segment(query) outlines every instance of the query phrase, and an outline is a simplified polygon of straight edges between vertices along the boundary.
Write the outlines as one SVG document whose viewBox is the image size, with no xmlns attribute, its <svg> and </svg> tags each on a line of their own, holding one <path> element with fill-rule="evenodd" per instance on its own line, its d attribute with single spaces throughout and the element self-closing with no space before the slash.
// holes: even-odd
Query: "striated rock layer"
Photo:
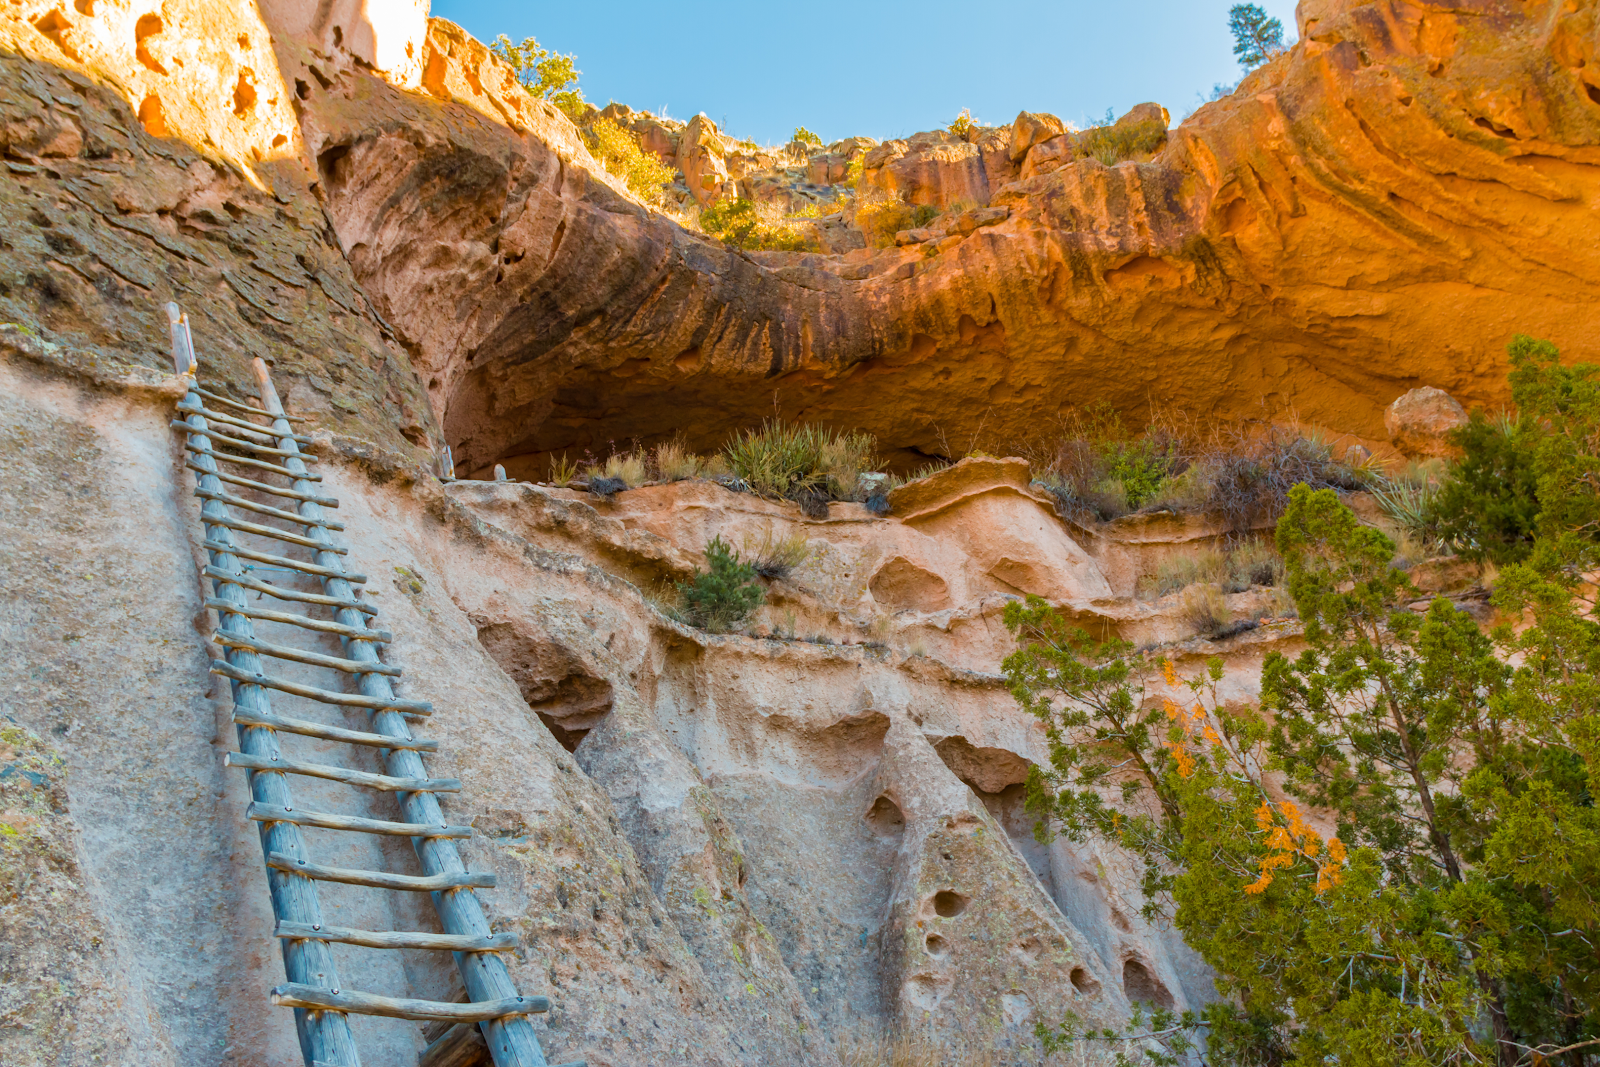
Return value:
<svg viewBox="0 0 1600 1067">
<path fill-rule="evenodd" d="M 835 1064 L 838 1039 L 902 1027 L 1015 1064 L 1034 1063 L 1032 1025 L 1074 1013 L 1101 1026 L 1125 1020 L 1132 996 L 1192 1009 L 1214 995 L 1205 971 L 1171 932 L 1141 919 L 1135 864 L 1105 845 L 1038 844 L 1020 794 L 1029 766 L 1046 758 L 1042 729 L 1017 708 L 994 669 L 1005 644 L 994 613 L 1018 591 L 1053 591 L 1074 610 L 1122 626 L 1115 553 L 1056 557 L 1076 544 L 1045 506 L 1017 486 L 1013 462 L 972 460 L 908 497 L 906 522 L 844 504 L 825 520 L 703 482 L 629 491 L 606 503 L 524 483 L 440 482 L 401 455 L 322 432 L 320 470 L 393 641 L 385 656 L 405 669 L 408 694 L 433 702 L 438 772 L 468 784 L 444 803 L 452 821 L 473 826 L 466 862 L 499 878 L 482 896 L 494 928 L 522 934 L 510 966 L 521 989 L 554 999 L 538 1028 L 552 1063 L 582 1058 L 595 1066 Z M 282 976 L 244 778 L 220 763 L 233 744 L 226 684 L 209 675 L 198 522 L 180 447 L 166 424 L 181 384 L 147 371 L 83 374 L 57 349 L 10 327 L 0 330 L 0 423 L 12 439 L 60 443 L 24 452 L 0 477 L 0 528 L 12 550 L 0 581 L 0 715 L 0 867 L 13 894 L 0 904 L 3 1062 L 30 1066 L 96 1056 L 107 1066 L 277 1065 L 296 1061 L 293 1023 L 266 995 Z M 668 618 L 640 591 L 691 565 L 713 535 L 743 543 L 760 534 L 804 539 L 808 560 L 781 582 L 751 634 L 710 636 Z M 448 1000 L 462 993 L 447 956 L 347 949 L 337 955 L 343 980 L 376 993 Z M 436 929 L 426 900 L 329 883 L 318 893 L 330 921 L 362 929 Z M 411 869 L 406 848 L 368 835 L 311 835 L 318 861 L 345 867 Z M 364 1063 L 377 1067 L 415 1064 L 423 1027 L 399 1020 L 355 1020 Z M 1230 685 L 1248 687 L 1264 648 L 1294 635 L 1262 628 L 1256 641 L 1174 648 L 1185 670 L 1213 651 L 1230 656 Z M 393 802 L 307 779 L 295 793 L 308 806 L 384 819 Z M 904 607 L 883 575 L 910 561 L 947 591 L 944 606 Z M 361 766 L 361 757 L 335 745 L 289 737 L 292 757 Z M 329 669 L 283 663 L 274 669 L 311 686 L 339 687 Z M 1182 543 L 1144 529 L 1125 544 L 1132 553 Z M 960 536 L 982 526 L 994 544 Z"/>
<path fill-rule="evenodd" d="M 11 457 L 0 473 L 0 716 L 0 1062 L 263 1065 L 295 1061 L 293 1028 L 265 994 L 281 977 L 243 779 L 220 765 L 232 732 L 225 692 L 209 675 L 194 506 L 168 418 L 180 386 L 165 373 L 164 301 L 189 309 L 207 381 L 243 396 L 248 358 L 262 355 L 326 449 L 328 477 L 414 693 L 435 703 L 441 771 L 469 784 L 452 817 L 475 828 L 468 860 L 500 876 L 485 900 L 497 927 L 521 932 L 516 981 L 557 1004 L 538 1025 L 551 1058 L 605 1066 L 833 1064 L 840 1035 L 902 1027 L 1025 1062 L 1033 1023 L 1074 1011 L 1098 1026 L 1126 1019 L 1130 999 L 1195 1008 L 1214 992 L 1191 952 L 1141 917 L 1132 864 L 1110 848 L 1033 840 L 1020 785 L 1046 748 L 995 672 L 1009 640 L 997 616 L 1011 597 L 1039 593 L 1104 632 L 1168 646 L 1184 666 L 1226 654 L 1230 697 L 1247 697 L 1264 651 L 1296 642 L 1281 619 L 1217 643 L 1193 638 L 1176 595 L 1146 603 L 1130 594 L 1159 561 L 1217 540 L 1198 520 L 1139 515 L 1091 532 L 1060 521 L 1015 460 L 971 459 L 895 493 L 892 519 L 836 504 L 824 520 L 704 482 L 632 490 L 607 503 L 524 483 L 438 482 L 418 463 L 447 440 L 470 467 L 682 431 L 699 448 L 770 409 L 872 430 L 904 457 L 1023 435 L 1068 401 L 1173 402 L 1225 417 L 1294 405 L 1305 418 L 1376 437 L 1385 405 L 1413 386 L 1438 386 L 1470 404 L 1498 398 L 1500 338 L 1522 328 L 1589 354 L 1595 225 L 1589 212 L 1600 94 L 1591 84 L 1594 6 L 1303 4 L 1304 44 L 1180 127 L 1150 164 L 1070 163 L 1048 135 L 1019 157 L 996 139 L 885 151 L 879 177 L 978 200 L 937 243 L 839 256 L 733 253 L 641 208 L 595 165 L 565 117 L 521 93 L 482 45 L 416 6 L 274 0 L 257 7 L 22 0 L 0 15 L 0 426 Z M 748 635 L 709 636 L 673 621 L 643 593 L 687 575 L 717 534 L 748 551 L 795 534 L 809 550 Z M 448 999 L 461 993 L 447 959 L 352 950 L 339 965 L 374 992 Z M 325 905 L 350 927 L 431 929 L 428 904 L 350 887 Z M 372 1067 L 415 1063 L 423 1032 L 412 1023 L 360 1020 L 356 1034 Z M 343 867 L 407 862 L 381 841 L 319 843 Z M 305 785 L 307 802 L 383 817 L 335 786 Z M 1270 615 L 1263 589 L 1228 597 L 1238 619 Z M 309 666 L 286 673 L 328 688 L 337 683 Z"/>
<path fill-rule="evenodd" d="M 434 103 L 352 67 L 302 101 L 302 122 L 312 153 L 339 161 L 323 174 L 331 218 L 362 284 L 409 344 L 460 457 L 474 471 L 510 457 L 512 470 L 543 471 L 543 455 L 683 432 L 702 449 L 766 411 L 870 430 L 901 458 L 1028 438 L 1065 406 L 1100 397 L 1134 413 L 1152 405 L 1223 418 L 1297 416 L 1339 431 L 1382 440 L 1384 407 L 1413 386 L 1440 387 L 1470 406 L 1505 400 L 1503 344 L 1517 330 L 1549 337 L 1576 356 L 1600 350 L 1593 311 L 1600 259 L 1594 200 L 1600 156 L 1600 93 L 1593 0 L 1550 6 L 1499 0 L 1429 3 L 1323 0 L 1300 7 L 1302 43 L 1178 126 L 1153 161 L 1109 166 L 1084 158 L 1018 181 L 1031 156 L 959 144 L 920 160 L 917 182 L 954 185 L 1009 211 L 1006 221 L 928 246 L 835 256 L 730 252 L 612 194 L 561 143 L 562 119 L 480 121 L 500 80 L 485 57 L 450 58 Z M 435 19 L 428 32 L 429 55 L 450 55 L 460 31 Z"/>
</svg>

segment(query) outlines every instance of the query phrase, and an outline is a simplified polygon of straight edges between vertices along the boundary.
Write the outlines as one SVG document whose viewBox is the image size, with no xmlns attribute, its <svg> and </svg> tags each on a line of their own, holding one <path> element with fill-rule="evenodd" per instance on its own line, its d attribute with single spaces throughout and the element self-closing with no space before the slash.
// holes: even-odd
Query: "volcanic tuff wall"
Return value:
<svg viewBox="0 0 1600 1067">
<path fill-rule="evenodd" d="M 1133 577 L 1212 531 L 1148 516 L 1096 533 L 1061 524 L 1013 462 L 971 461 L 901 497 L 890 520 L 839 504 L 823 522 L 704 483 L 633 491 L 606 505 L 536 486 L 437 482 L 416 461 L 447 440 L 472 464 L 689 428 L 699 446 L 773 408 L 872 430 L 906 455 L 984 431 L 1004 437 L 1096 391 L 1127 406 L 1179 397 L 1206 414 L 1248 414 L 1262 394 L 1318 422 L 1374 436 L 1382 404 L 1419 381 L 1476 401 L 1499 397 L 1498 339 L 1525 328 L 1589 355 L 1595 224 L 1589 207 L 1600 100 L 1592 4 L 1303 4 L 1303 45 L 1188 121 L 1152 164 L 1077 163 L 1018 182 L 985 177 L 1008 218 L 933 256 L 903 249 L 838 257 L 732 253 L 636 206 L 594 164 L 563 116 L 517 92 L 483 46 L 410 4 L 377 25 L 364 5 L 24 0 L 0 14 L 0 428 L 10 459 L 0 471 L 0 820 L 0 1045 L 4 1063 L 282 1064 L 295 1058 L 292 1028 L 263 994 L 280 976 L 241 777 L 226 775 L 227 701 L 207 684 L 193 513 L 171 431 L 160 303 L 177 298 L 191 313 L 207 379 L 241 395 L 256 354 L 326 441 L 332 488 L 373 575 L 414 692 L 438 705 L 442 771 L 470 783 L 473 862 L 499 872 L 494 921 L 525 934 L 517 981 L 557 1001 L 543 1034 L 552 1057 L 608 1065 L 830 1063 L 835 1032 L 898 1023 L 1011 1047 L 1066 1009 L 1114 1023 L 1132 996 L 1193 1007 L 1211 992 L 1191 953 L 1140 919 L 1127 858 L 1093 847 L 1037 846 L 1018 807 L 1019 779 L 1044 750 L 994 674 L 1007 640 L 996 616 L 1008 597 L 1035 591 L 1107 630 L 1152 643 L 1186 638 L 1177 607 L 1132 599 Z M 713 533 L 747 544 L 798 530 L 815 551 L 750 636 L 708 637 L 662 616 L 639 591 L 686 575 Z M 401 952 L 361 975 L 369 989 L 439 997 L 455 992 L 447 965 Z M 1179 661 L 1221 651 L 1243 695 L 1265 648 L 1294 643 L 1293 628 L 1264 626 L 1225 645 L 1178 643 Z M 364 892 L 329 899 L 348 926 L 426 925 L 411 903 Z M 413 1063 L 421 1034 L 412 1024 L 361 1023 L 368 1064 Z"/>
<path fill-rule="evenodd" d="M 729 252 L 594 186 L 550 131 L 560 119 L 463 123 L 467 100 L 491 115 L 507 92 L 498 66 L 461 46 L 456 28 L 430 23 L 430 55 L 452 55 L 434 92 L 458 102 L 439 107 L 354 69 L 301 104 L 310 151 L 338 162 L 323 173 L 330 214 L 363 286 L 412 345 L 450 440 L 472 470 L 512 456 L 542 475 L 544 454 L 685 432 L 703 450 L 762 410 L 869 430 L 903 457 L 944 453 L 974 439 L 1015 444 L 1071 403 L 1099 397 L 1136 412 L 1151 403 L 1211 418 L 1298 416 L 1335 430 L 1381 440 L 1381 410 L 1409 387 L 1433 384 L 1469 404 L 1505 401 L 1503 345 L 1516 330 L 1549 337 L 1571 353 L 1594 354 L 1600 97 L 1594 3 L 1502 0 L 1426 3 L 1338 1 L 1301 5 L 1301 44 L 1186 120 L 1152 162 L 1105 167 L 1091 158 L 1019 181 L 1005 152 L 981 154 L 991 201 L 1010 215 L 931 257 L 924 246 L 835 256 Z"/>
</svg>

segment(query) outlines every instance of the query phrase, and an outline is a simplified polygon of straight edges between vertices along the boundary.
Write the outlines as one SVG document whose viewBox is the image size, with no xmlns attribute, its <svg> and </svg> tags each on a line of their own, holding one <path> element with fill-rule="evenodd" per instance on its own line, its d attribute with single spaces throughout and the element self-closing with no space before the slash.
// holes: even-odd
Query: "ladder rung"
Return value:
<svg viewBox="0 0 1600 1067">
<path fill-rule="evenodd" d="M 254 606 L 240 606 L 226 600 L 209 597 L 204 600 L 204 605 L 220 612 L 226 612 L 260 620 L 297 626 L 316 631 L 329 633 L 353 639 L 383 643 L 393 642 L 393 635 L 386 630 L 364 629 L 292 613 L 275 611 Z M 215 542 L 206 542 L 206 547 L 210 547 Z M 228 547 L 227 551 L 238 551 Z"/>
<path fill-rule="evenodd" d="M 246 559 L 299 571 L 321 577 L 341 578 L 353 584 L 363 584 L 367 582 L 367 576 L 361 574 L 349 573 L 322 566 L 207 539 L 202 542 L 202 546 L 211 550 L 230 553 Z"/>
<path fill-rule="evenodd" d="M 224 765 L 256 771 L 290 773 L 336 781 L 349 785 L 395 792 L 417 792 L 458 793 L 462 790 L 459 779 L 402 778 L 319 764 L 302 762 L 281 757 L 277 760 L 238 752 L 225 753 Z"/>
<path fill-rule="evenodd" d="M 317 880 L 404 891 L 431 892 L 462 888 L 494 888 L 497 881 L 495 874 L 487 872 L 466 872 L 425 876 L 416 876 L 329 867 L 295 859 L 282 853 L 268 853 L 267 862 L 269 867 Z"/>
<path fill-rule="evenodd" d="M 196 415 L 225 424 L 231 427 L 239 427 L 275 440 L 289 439 L 301 444 L 315 444 L 315 439 L 292 433 L 281 435 L 270 428 L 203 407 L 195 407 L 180 403 L 176 409 L 187 414 Z"/>
<path fill-rule="evenodd" d="M 232 437 L 209 428 L 195 427 L 182 420 L 171 420 L 171 427 L 185 431 L 190 434 L 208 437 L 215 443 L 263 455 L 298 458 L 304 460 L 313 460 L 317 457 L 295 450 L 285 450 L 264 445 L 241 438 Z"/>
<path fill-rule="evenodd" d="M 378 662 L 369 663 L 302 650 L 287 646 L 283 646 L 223 630 L 214 631 L 212 639 L 221 645 L 249 650 L 277 659 L 300 662 L 315 666 L 325 667 L 351 674 L 377 674 L 393 677 L 402 676 L 402 668 Z"/>
<path fill-rule="evenodd" d="M 380 748 L 399 749 L 430 753 L 438 751 L 438 741 L 396 738 L 385 735 L 352 730 L 303 720 L 272 715 L 235 707 L 232 721 L 239 725 L 264 727 L 304 736 Z"/>
<path fill-rule="evenodd" d="M 244 575 L 227 571 L 213 565 L 206 565 L 203 570 L 204 576 L 231 583 L 284 600 L 341 608 L 348 608 L 360 611 L 370 616 L 377 616 L 378 610 L 375 606 L 359 601 L 334 597 L 323 594 L 304 592 L 270 584 Z"/>
<path fill-rule="evenodd" d="M 323 542 L 268 526 L 252 523 L 229 516 L 223 517 L 202 515 L 202 522 L 208 525 L 217 526 L 265 537 L 308 548 L 343 555 L 348 554 L 348 548 L 337 546 L 331 543 Z"/>
<path fill-rule="evenodd" d="M 257 685 L 339 706 L 368 708 L 374 710 L 392 710 L 420 716 L 432 715 L 432 704 L 427 702 L 335 692 L 301 684 L 259 672 L 247 672 L 222 660 L 213 660 L 211 672 L 234 680 Z"/>
<path fill-rule="evenodd" d="M 220 394 L 205 389 L 196 385 L 191 390 L 202 396 L 226 405 L 249 413 L 262 415 L 271 418 L 282 418 L 291 422 L 304 422 L 309 421 L 306 417 L 287 415 L 275 415 L 260 408 L 253 407 Z"/>
<path fill-rule="evenodd" d="M 185 439 L 184 447 L 189 452 L 236 464 L 265 470 L 291 478 L 312 481 L 322 481 L 322 475 L 309 472 L 296 472 L 279 465 L 260 460 L 217 452 L 209 448 L 202 448 Z"/>
<path fill-rule="evenodd" d="M 326 519 L 303 516 L 297 513 L 276 508 L 229 493 L 196 488 L 192 495 L 207 499 L 216 500 L 228 505 L 309 526 L 316 526 L 342 532 L 346 527 L 341 523 Z"/>
<path fill-rule="evenodd" d="M 472 828 L 468 826 L 439 825 L 395 822 L 312 811 L 291 810 L 283 807 L 253 802 L 247 806 L 246 816 L 248 820 L 264 822 L 285 822 L 322 828 L 394 836 L 465 839 L 472 837 Z"/>
<path fill-rule="evenodd" d="M 359 992 L 333 990 L 295 983 L 287 983 L 271 989 L 273 1005 L 316 1010 L 328 1010 L 422 1021 L 478 1022 L 518 1015 L 548 1012 L 550 999 L 540 996 L 522 996 L 493 1001 L 454 1003 L 394 998 Z"/>
<path fill-rule="evenodd" d="M 208 471 L 191 459 L 185 461 L 185 466 L 195 471 L 215 477 L 224 482 L 239 485 L 282 497 L 313 502 L 325 507 L 336 508 L 340 505 L 336 498 L 324 497 L 275 486 L 219 471 Z"/>
<path fill-rule="evenodd" d="M 509 932 L 485 936 L 357 930 L 323 925 L 319 930 L 316 925 L 285 921 L 278 921 L 275 928 L 274 935 L 282 939 L 308 939 L 335 942 L 380 949 L 419 949 L 476 952 L 508 951 L 516 949 L 521 941 L 517 934 Z"/>
</svg>

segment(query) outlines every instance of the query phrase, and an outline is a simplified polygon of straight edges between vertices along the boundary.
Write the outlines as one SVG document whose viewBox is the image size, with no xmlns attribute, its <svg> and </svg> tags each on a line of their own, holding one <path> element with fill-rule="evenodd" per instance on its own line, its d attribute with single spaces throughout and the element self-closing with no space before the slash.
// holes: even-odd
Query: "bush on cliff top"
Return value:
<svg viewBox="0 0 1600 1067">
<path fill-rule="evenodd" d="M 1055 441 L 1031 448 L 1037 479 L 1055 494 L 1065 512 L 1081 520 L 1110 520 L 1151 505 L 1205 513 L 1225 522 L 1236 533 L 1275 519 L 1285 504 L 1290 487 L 1302 482 L 1317 488 L 1363 489 L 1381 477 L 1369 460 L 1335 459 L 1333 443 L 1290 426 L 1249 429 L 1226 426 L 1203 433 L 1176 419 L 1159 416 L 1141 432 L 1130 431 L 1110 404 L 1101 401 L 1064 417 Z"/>
<path fill-rule="evenodd" d="M 1078 156 L 1094 158 L 1108 167 L 1127 160 L 1144 161 L 1164 145 L 1168 134 L 1166 126 L 1158 120 L 1150 119 L 1119 125 L 1115 122 L 1112 112 L 1108 111 L 1102 125 L 1079 132 L 1073 137 Z"/>
<path fill-rule="evenodd" d="M 592 154 L 610 173 L 619 178 L 642 200 L 651 206 L 660 207 L 665 203 L 665 187 L 672 182 L 674 175 L 672 168 L 660 162 L 654 154 L 644 151 L 633 134 L 607 119 L 597 119 L 584 132 L 585 140 Z"/>
<path fill-rule="evenodd" d="M 720 201 L 702 210 L 699 216 L 699 225 L 704 232 L 742 250 L 783 251 L 814 251 L 815 247 L 811 239 L 794 226 L 785 222 L 773 212 L 763 210 L 751 198 L 741 198 Z"/>
</svg>

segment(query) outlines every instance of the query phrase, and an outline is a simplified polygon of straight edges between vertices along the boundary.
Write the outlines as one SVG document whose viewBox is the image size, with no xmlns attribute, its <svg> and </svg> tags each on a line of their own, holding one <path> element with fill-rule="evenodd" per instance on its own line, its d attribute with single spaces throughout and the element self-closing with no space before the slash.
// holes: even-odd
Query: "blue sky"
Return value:
<svg viewBox="0 0 1600 1067">
<path fill-rule="evenodd" d="M 861 0 L 836 4 L 722 3 L 607 0 L 597 3 L 532 4 L 510 0 L 433 0 L 432 14 L 455 21 L 486 43 L 502 32 L 516 40 L 532 35 L 545 47 L 576 54 L 584 96 L 602 106 L 612 99 L 684 120 L 703 110 L 730 133 L 768 143 L 786 142 L 796 125 L 805 125 L 828 141 L 857 134 L 885 140 L 946 124 L 964 107 L 988 124 L 1008 123 L 1019 110 L 1047 111 L 1079 124 L 1149 99 L 1162 103 L 1179 119 L 1219 82 L 1233 83 L 1240 76 L 1227 27 L 1228 0 L 993 0 L 978 4 L 948 0 Z M 1258 0 L 1294 37 L 1293 0 Z"/>
</svg>

